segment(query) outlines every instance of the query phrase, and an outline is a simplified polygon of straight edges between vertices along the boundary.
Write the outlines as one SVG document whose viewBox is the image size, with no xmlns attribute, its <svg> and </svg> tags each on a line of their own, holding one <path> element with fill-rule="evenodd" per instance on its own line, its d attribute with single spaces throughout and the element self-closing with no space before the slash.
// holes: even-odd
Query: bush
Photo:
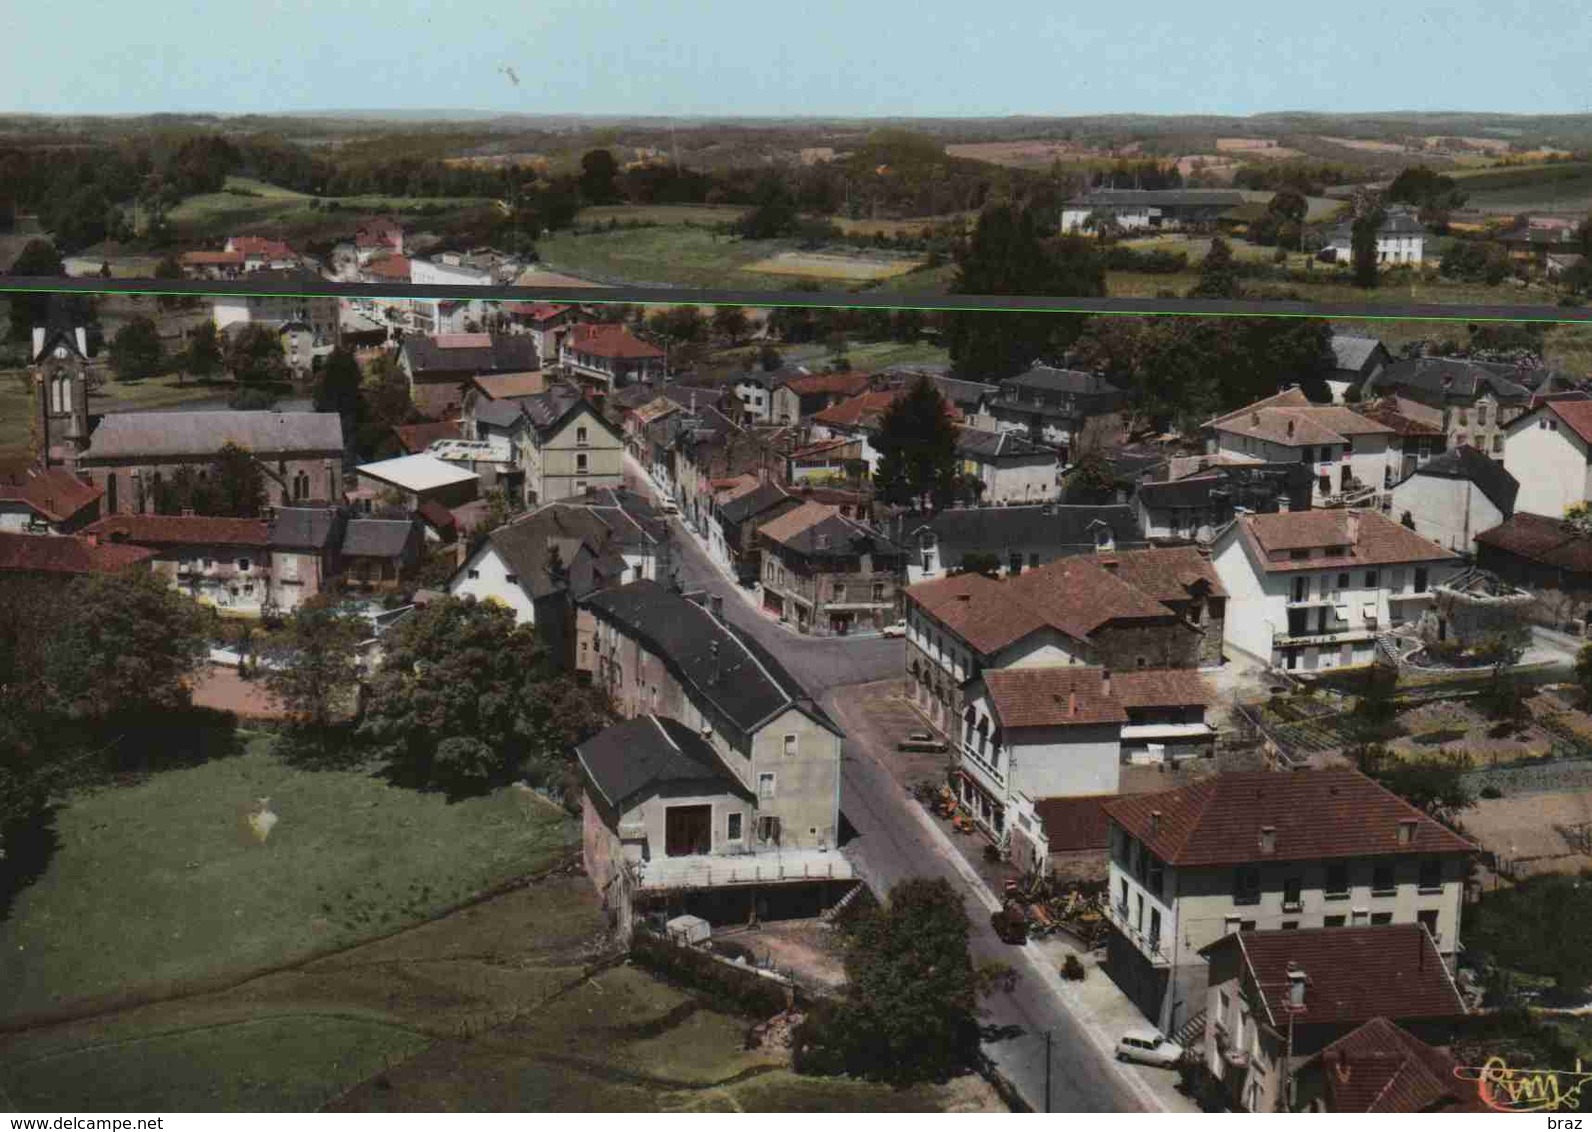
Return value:
<svg viewBox="0 0 1592 1132">
<path fill-rule="evenodd" d="M 1071 981 L 1083 981 L 1086 976 L 1086 970 L 1076 954 L 1068 953 L 1062 967 L 1062 973 L 1065 978 Z"/>
<path fill-rule="evenodd" d="M 639 928 L 632 938 L 630 956 L 633 961 L 668 980 L 697 992 L 716 1008 L 764 1019 L 784 1011 L 788 1004 L 787 988 L 749 969 L 734 967 L 717 960 L 711 953 L 680 946 Z"/>
<path fill-rule="evenodd" d="M 1480 798 L 1488 800 L 1495 800 L 1503 797 L 1503 792 L 1498 786 L 1491 784 L 1487 784 L 1480 789 L 1479 794 Z"/>
</svg>

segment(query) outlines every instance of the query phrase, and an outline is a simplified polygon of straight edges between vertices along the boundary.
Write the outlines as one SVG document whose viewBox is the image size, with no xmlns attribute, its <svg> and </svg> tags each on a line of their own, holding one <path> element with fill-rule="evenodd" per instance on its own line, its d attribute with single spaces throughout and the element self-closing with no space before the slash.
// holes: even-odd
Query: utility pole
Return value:
<svg viewBox="0 0 1592 1132">
<path fill-rule="evenodd" d="M 1045 1046 L 1046 1050 L 1045 1061 L 1044 1112 L 1048 1114 L 1051 1110 L 1052 1054 L 1052 1032 L 1049 1028 L 1045 1032 Z"/>
</svg>

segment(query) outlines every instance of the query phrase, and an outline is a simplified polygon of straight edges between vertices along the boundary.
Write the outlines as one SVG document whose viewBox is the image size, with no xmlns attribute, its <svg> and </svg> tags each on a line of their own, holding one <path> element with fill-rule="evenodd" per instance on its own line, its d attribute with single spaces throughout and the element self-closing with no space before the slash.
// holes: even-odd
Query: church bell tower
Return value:
<svg viewBox="0 0 1592 1132">
<path fill-rule="evenodd" d="M 52 316 L 46 326 L 32 328 L 31 368 L 37 407 L 37 454 L 40 465 L 74 467 L 77 455 L 88 446 L 90 433 L 89 400 L 89 361 L 86 329 Z"/>
</svg>

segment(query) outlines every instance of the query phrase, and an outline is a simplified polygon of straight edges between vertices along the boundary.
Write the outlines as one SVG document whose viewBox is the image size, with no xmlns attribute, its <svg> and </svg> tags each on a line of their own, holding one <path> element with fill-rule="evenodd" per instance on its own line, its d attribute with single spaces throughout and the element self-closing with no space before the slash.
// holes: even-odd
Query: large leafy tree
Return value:
<svg viewBox="0 0 1592 1132">
<path fill-rule="evenodd" d="M 285 381 L 289 376 L 284 350 L 279 334 L 269 326 L 261 323 L 249 323 L 230 333 L 224 351 L 226 367 L 240 384 L 263 384 Z"/>
<path fill-rule="evenodd" d="M 956 431 L 945 399 L 929 379 L 921 376 L 884 414 L 874 446 L 880 454 L 874 477 L 877 490 L 886 502 L 899 505 L 917 505 L 926 500 L 938 508 L 951 502 L 956 490 Z"/>
<path fill-rule="evenodd" d="M 961 898 L 945 879 L 903 880 L 892 889 L 883 907 L 865 915 L 857 925 L 844 955 L 848 981 L 845 999 L 831 1011 L 819 1011 L 814 1023 L 798 1032 L 796 1055 L 801 1066 L 901 1084 L 945 1080 L 973 1062 L 979 1041 L 977 1010 L 983 980 L 969 953 L 970 926 Z"/>
<path fill-rule="evenodd" d="M 1351 254 L 1353 279 L 1356 285 L 1370 289 L 1376 285 L 1378 264 L 1377 233 L 1384 221 L 1386 214 L 1379 202 L 1369 201 L 1361 207 L 1351 224 Z"/>
<path fill-rule="evenodd" d="M 266 504 L 265 476 L 258 461 L 247 450 L 233 442 L 227 442 L 217 453 L 215 458 L 203 472 L 193 465 L 183 465 L 171 478 L 157 486 L 153 494 L 156 513 L 177 514 L 188 509 L 202 515 L 244 518 L 258 517 Z"/>
<path fill-rule="evenodd" d="M 112 338 L 109 350 L 110 365 L 120 380 L 139 380 L 158 374 L 163 369 L 165 361 L 164 349 L 158 329 L 152 320 L 143 316 L 136 316 L 123 325 Z"/>
<path fill-rule="evenodd" d="M 285 631 L 266 676 L 266 687 L 287 712 L 300 733 L 322 758 L 327 754 L 334 725 L 348 707 L 360 677 L 355 648 L 366 635 L 367 625 L 324 601 L 310 601 L 299 607 L 286 622 Z"/>
<path fill-rule="evenodd" d="M 212 377 L 223 369 L 224 362 L 220 339 L 214 322 L 205 320 L 195 328 L 183 353 L 181 364 L 184 371 L 199 377 Z"/>
<path fill-rule="evenodd" d="M 621 198 L 615 182 L 619 172 L 618 165 L 612 153 L 606 149 L 596 149 L 586 152 L 581 159 L 581 172 L 579 180 L 580 195 L 585 204 L 602 205 L 618 202 Z"/>
<path fill-rule="evenodd" d="M 1530 878 L 1517 885 L 1487 892 L 1466 919 L 1467 951 L 1472 950 L 1506 968 L 1553 978 L 1559 991 L 1577 997 L 1592 980 L 1592 949 L 1587 949 L 1581 936 L 1592 913 L 1592 873 L 1580 876 L 1543 876 Z"/>
<path fill-rule="evenodd" d="M 363 413 L 363 401 L 361 393 L 363 378 L 358 362 L 352 351 L 339 345 L 328 355 L 317 376 L 312 403 L 316 412 L 336 412 L 342 417 L 345 434 L 352 435 L 354 427 Z"/>
<path fill-rule="evenodd" d="M 370 683 L 369 701 L 359 732 L 400 782 L 461 792 L 493 786 L 523 774 L 544 781 L 559 781 L 567 767 L 572 747 L 606 724 L 611 717 L 601 691 L 581 685 L 557 668 L 529 625 L 516 625 L 513 611 L 500 604 L 445 598 L 417 611 L 394 628 L 386 639 L 383 664 Z"/>
<path fill-rule="evenodd" d="M 1044 241 L 1032 214 L 1011 204 L 999 204 L 982 213 L 969 242 L 961 254 L 951 291 L 958 294 L 1028 296 L 1104 296 L 1106 271 L 1092 240 L 1072 235 Z M 1019 373 L 1037 360 L 1069 347 L 1084 325 L 1079 315 L 976 312 L 955 312 L 948 318 L 949 348 L 956 372 L 986 381 Z"/>
<path fill-rule="evenodd" d="M 1468 197 L 1455 179 L 1424 166 L 1417 166 L 1402 170 L 1386 189 L 1386 200 L 1416 205 L 1422 222 L 1431 225 L 1439 231 L 1446 231 L 1450 212 L 1463 207 Z"/>
</svg>

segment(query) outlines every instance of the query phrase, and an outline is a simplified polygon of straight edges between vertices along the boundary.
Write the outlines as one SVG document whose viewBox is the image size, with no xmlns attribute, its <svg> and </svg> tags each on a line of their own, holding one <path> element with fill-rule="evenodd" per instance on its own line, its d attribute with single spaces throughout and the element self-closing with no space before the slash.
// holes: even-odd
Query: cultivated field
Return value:
<svg viewBox="0 0 1592 1132">
<path fill-rule="evenodd" d="M 945 147 L 948 156 L 964 158 L 1020 168 L 1045 168 L 1057 160 L 1070 162 L 1105 158 L 1109 155 L 1101 151 L 1061 141 L 1025 140 L 951 144 Z"/>
<path fill-rule="evenodd" d="M 779 253 L 766 259 L 744 266 L 741 270 L 769 275 L 786 275 L 851 282 L 869 282 L 907 274 L 922 266 L 923 260 L 914 258 L 865 256 L 792 251 Z"/>
<path fill-rule="evenodd" d="M 19 895 L 8 919 L 0 923 L 0 1018 L 49 1011 L 77 1001 L 175 987 L 288 962 L 321 949 L 346 945 L 422 920 L 492 886 L 544 867 L 569 848 L 575 827 L 562 811 L 512 790 L 450 804 L 440 795 L 397 789 L 366 773 L 295 770 L 273 757 L 266 736 L 255 736 L 243 755 L 156 774 L 140 784 L 84 793 L 56 815 L 59 846 L 44 875 Z M 278 820 L 262 841 L 249 822 L 265 798 Z"/>
<path fill-rule="evenodd" d="M 1592 162 L 1564 162 L 1539 165 L 1454 171 L 1461 187 L 1468 195 L 1465 207 L 1482 211 L 1513 214 L 1517 212 L 1560 212 L 1571 215 L 1583 215 L 1592 210 Z"/>
<path fill-rule="evenodd" d="M 1241 155 L 1244 159 L 1284 159 L 1302 156 L 1301 151 L 1281 145 L 1274 139 L 1240 138 L 1217 138 L 1216 147 L 1220 153 Z"/>
<path fill-rule="evenodd" d="M 665 205 L 636 205 L 592 206 L 581 209 L 577 217 L 577 224 L 587 226 L 615 221 L 620 224 L 635 223 L 670 225 L 710 225 L 734 223 L 747 209 L 731 205 Z"/>
<path fill-rule="evenodd" d="M 321 210 L 309 208 L 310 196 L 250 178 L 229 177 L 224 191 L 186 198 L 166 215 L 180 236 L 190 239 L 223 237 L 245 228 L 252 234 L 313 234 L 343 231 L 351 233 L 359 214 L 380 212 L 411 213 L 428 207 L 440 210 L 427 219 L 442 220 L 448 212 L 491 205 L 489 198 L 418 198 L 378 195 L 361 195 L 337 198 L 323 198 Z M 328 211 L 324 206 L 336 200 L 338 211 Z"/>
</svg>

